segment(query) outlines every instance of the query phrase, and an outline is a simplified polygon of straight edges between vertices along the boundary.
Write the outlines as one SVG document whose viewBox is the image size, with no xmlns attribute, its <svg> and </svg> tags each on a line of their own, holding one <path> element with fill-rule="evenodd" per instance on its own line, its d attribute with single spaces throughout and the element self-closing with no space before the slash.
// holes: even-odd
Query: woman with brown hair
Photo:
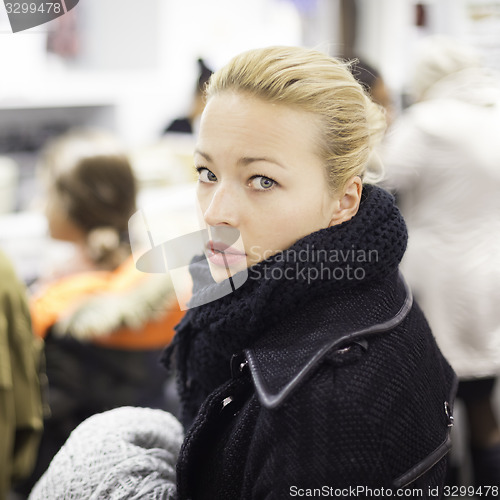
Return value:
<svg viewBox="0 0 500 500">
<path fill-rule="evenodd" d="M 87 130 L 70 132 L 50 143 L 42 153 L 40 168 L 47 190 L 47 214 L 50 237 L 71 243 L 75 250 L 73 258 L 35 284 L 30 306 L 34 332 L 45 340 L 45 347 L 51 414 L 47 420 L 34 476 L 26 488 L 27 492 L 77 425 L 91 415 L 116 407 L 129 405 L 172 409 L 165 399 L 165 374 L 159 363 L 160 353 L 173 337 L 173 327 L 181 317 L 171 283 L 166 275 L 153 277 L 137 271 L 132 257 L 128 235 L 128 220 L 136 209 L 137 182 L 128 158 L 113 136 L 100 131 Z"/>
</svg>

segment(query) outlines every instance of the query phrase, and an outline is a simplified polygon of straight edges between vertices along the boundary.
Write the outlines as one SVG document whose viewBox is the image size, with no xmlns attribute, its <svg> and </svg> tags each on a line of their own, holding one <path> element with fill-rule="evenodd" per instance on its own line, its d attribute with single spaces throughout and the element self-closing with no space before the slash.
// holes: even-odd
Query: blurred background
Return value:
<svg viewBox="0 0 500 500">
<path fill-rule="evenodd" d="M 387 107 L 389 117 L 393 120 L 412 104 L 411 83 L 419 42 L 431 35 L 447 35 L 474 48 L 489 69 L 500 71 L 500 0 L 88 0 L 81 0 L 71 11 L 47 24 L 12 34 L 4 3 L 0 1 L 0 61 L 2 65 L 0 84 L 0 249 L 10 257 L 20 278 L 30 287 L 71 256 L 73 250 L 68 242 L 51 239 L 45 209 L 48 197 L 40 174 L 40 154 L 51 140 L 75 129 L 96 129 L 113 135 L 124 145 L 139 185 L 137 208 L 153 207 L 147 214 L 164 239 L 192 231 L 194 171 L 191 158 L 201 107 L 196 95 L 207 76 L 243 50 L 269 45 L 299 45 L 319 49 L 332 55 L 348 59 L 358 58 L 376 69 L 384 78 L 386 93 L 380 103 Z M 458 437 L 458 450 L 465 448 Z M 461 484 L 469 484 L 467 475 Z M 500 408 L 498 393 L 496 407 Z"/>
<path fill-rule="evenodd" d="M 389 90 L 396 114 L 407 104 L 407 82 L 415 45 L 424 36 L 439 33 L 454 36 L 477 48 L 491 67 L 500 69 L 500 0 L 316 0 L 82 0 L 75 8 L 50 23 L 15 34 L 11 32 L 4 4 L 0 5 L 0 58 L 3 68 L 0 89 L 0 209 L 0 243 L 13 257 L 20 273 L 28 280 L 35 277 L 40 259 L 40 246 L 33 262 L 33 246 L 20 244 L 24 237 L 42 236 L 45 230 L 44 219 L 36 215 L 40 188 L 36 174 L 37 154 L 49 139 L 75 127 L 99 127 L 115 133 L 130 149 L 135 170 L 142 187 L 165 187 L 190 181 L 192 177 L 190 155 L 195 128 L 189 133 L 173 134 L 163 133 L 173 119 L 190 114 L 199 72 L 198 58 L 214 71 L 236 53 L 249 48 L 273 44 L 300 45 L 318 48 L 336 56 L 362 58 L 381 72 Z"/>
</svg>

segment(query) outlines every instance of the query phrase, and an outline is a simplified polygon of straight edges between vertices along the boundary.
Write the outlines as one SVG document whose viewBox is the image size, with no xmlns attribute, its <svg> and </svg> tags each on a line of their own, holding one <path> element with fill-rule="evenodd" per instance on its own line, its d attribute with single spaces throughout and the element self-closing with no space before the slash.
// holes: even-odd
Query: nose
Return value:
<svg viewBox="0 0 500 500">
<path fill-rule="evenodd" d="M 238 196 L 234 189 L 232 189 L 230 185 L 221 183 L 207 196 L 206 202 L 209 204 L 205 204 L 206 210 L 202 207 L 205 223 L 210 226 L 227 225 L 237 228 L 239 221 L 238 213 L 239 209 Z"/>
</svg>

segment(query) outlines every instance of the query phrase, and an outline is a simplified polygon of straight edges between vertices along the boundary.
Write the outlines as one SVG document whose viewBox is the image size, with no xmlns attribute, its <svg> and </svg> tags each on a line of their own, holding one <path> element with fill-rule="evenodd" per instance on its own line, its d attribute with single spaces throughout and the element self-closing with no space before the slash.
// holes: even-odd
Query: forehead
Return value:
<svg viewBox="0 0 500 500">
<path fill-rule="evenodd" d="M 255 148 L 280 150 L 289 148 L 293 145 L 294 149 L 304 149 L 311 153 L 315 151 L 319 133 L 319 119 L 314 115 L 295 107 L 284 104 L 268 102 L 260 98 L 245 94 L 226 91 L 210 98 L 202 116 L 197 144 L 197 149 L 213 148 L 218 149 L 229 144 Z"/>
</svg>

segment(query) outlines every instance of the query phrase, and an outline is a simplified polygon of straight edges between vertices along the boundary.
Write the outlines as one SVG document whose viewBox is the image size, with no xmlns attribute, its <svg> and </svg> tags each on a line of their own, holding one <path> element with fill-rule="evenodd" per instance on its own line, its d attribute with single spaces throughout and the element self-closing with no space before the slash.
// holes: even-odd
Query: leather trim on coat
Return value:
<svg viewBox="0 0 500 500">
<path fill-rule="evenodd" d="M 454 424 L 453 409 L 453 404 L 458 387 L 458 379 L 456 376 L 449 395 L 449 402 L 445 402 L 444 410 L 448 423 L 448 432 L 444 441 L 423 459 L 393 481 L 393 486 L 396 488 L 403 488 L 409 485 L 428 471 L 433 467 L 448 454 L 452 447 L 451 436 L 451 430 Z"/>
<path fill-rule="evenodd" d="M 266 357 L 266 352 L 258 348 L 248 349 L 244 351 L 259 400 L 264 407 L 271 409 L 279 407 L 289 395 L 322 360 L 331 350 L 344 348 L 355 342 L 393 329 L 403 321 L 411 310 L 413 303 L 413 294 L 400 272 L 398 285 L 404 287 L 404 300 L 397 313 L 385 321 L 328 339 L 313 351 L 305 365 L 299 367 L 290 380 L 277 392 L 273 393 L 270 388 L 269 380 L 259 367 Z"/>
<path fill-rule="evenodd" d="M 421 461 L 416 464 L 410 469 L 393 481 L 394 488 L 403 488 L 409 485 L 421 476 L 428 471 L 442 459 L 444 458 L 451 448 L 451 437 L 449 433 L 442 444 L 440 445 Z"/>
</svg>

